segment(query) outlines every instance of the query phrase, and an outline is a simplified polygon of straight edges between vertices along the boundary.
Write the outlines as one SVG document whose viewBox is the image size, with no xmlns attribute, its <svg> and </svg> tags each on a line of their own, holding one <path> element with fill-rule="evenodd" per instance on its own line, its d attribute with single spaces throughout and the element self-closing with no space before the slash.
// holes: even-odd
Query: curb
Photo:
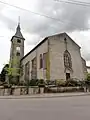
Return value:
<svg viewBox="0 0 90 120">
<path fill-rule="evenodd" d="M 90 93 L 86 93 L 88 94 L 83 94 L 69 95 L 60 95 L 54 96 L 56 95 L 48 96 L 13 96 L 9 97 L 11 96 L 0 97 L 0 99 L 28 99 L 32 98 L 30 99 L 38 98 L 36 99 L 45 98 L 58 98 L 69 97 L 73 97 L 86 96 L 90 95 Z"/>
</svg>

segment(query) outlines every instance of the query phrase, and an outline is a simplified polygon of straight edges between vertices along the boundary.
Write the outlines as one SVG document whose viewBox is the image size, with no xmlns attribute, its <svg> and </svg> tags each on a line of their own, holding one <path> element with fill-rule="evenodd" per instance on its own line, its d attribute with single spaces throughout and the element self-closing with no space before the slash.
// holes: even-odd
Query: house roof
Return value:
<svg viewBox="0 0 90 120">
<path fill-rule="evenodd" d="M 69 37 L 67 33 L 60 33 L 58 34 L 54 34 L 56 35 L 49 36 L 44 39 L 38 44 L 29 52 L 20 60 L 22 60 L 26 57 L 31 53 L 42 44 L 49 38 L 54 36 L 58 36 L 63 35 L 67 36 L 71 39 L 73 43 L 77 45 L 80 49 L 81 48 L 76 42 Z"/>
</svg>

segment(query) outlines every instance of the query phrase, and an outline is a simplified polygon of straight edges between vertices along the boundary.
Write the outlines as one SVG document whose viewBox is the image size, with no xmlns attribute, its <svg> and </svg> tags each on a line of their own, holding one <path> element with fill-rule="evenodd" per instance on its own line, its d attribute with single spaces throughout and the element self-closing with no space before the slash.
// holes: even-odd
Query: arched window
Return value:
<svg viewBox="0 0 90 120">
<path fill-rule="evenodd" d="M 65 68 L 72 68 L 72 64 L 71 57 L 70 53 L 66 50 L 64 53 L 64 64 Z"/>
</svg>

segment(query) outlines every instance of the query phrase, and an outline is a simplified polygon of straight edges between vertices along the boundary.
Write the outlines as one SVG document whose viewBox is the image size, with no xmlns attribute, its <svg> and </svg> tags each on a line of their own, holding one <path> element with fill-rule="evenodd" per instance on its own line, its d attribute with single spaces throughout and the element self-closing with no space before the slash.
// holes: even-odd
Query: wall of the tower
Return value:
<svg viewBox="0 0 90 120">
<path fill-rule="evenodd" d="M 24 55 L 24 40 L 23 40 L 20 38 L 13 37 L 12 41 L 10 42 L 12 42 L 11 45 L 12 43 L 11 48 L 12 56 L 17 56 L 17 54 L 15 53 L 19 52 L 20 54 L 19 58 L 20 56 L 20 60 Z"/>
<path fill-rule="evenodd" d="M 11 41 L 11 49 L 10 53 L 11 51 L 10 56 L 10 65 L 13 71 L 13 75 L 11 75 L 15 77 L 13 78 L 14 80 L 12 81 L 16 81 L 18 77 L 19 80 L 20 68 L 20 61 L 21 59 L 24 55 L 24 40 L 20 38 L 16 37 L 13 37 Z"/>
</svg>

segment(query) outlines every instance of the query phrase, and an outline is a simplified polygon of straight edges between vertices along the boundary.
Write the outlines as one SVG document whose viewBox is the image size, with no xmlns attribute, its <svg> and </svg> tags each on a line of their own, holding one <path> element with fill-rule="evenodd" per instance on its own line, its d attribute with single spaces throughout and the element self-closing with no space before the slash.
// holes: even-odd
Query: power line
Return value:
<svg viewBox="0 0 90 120">
<path fill-rule="evenodd" d="M 78 2 L 73 1 L 75 2 L 71 1 L 68 0 L 68 1 L 59 0 L 55 0 L 53 1 L 60 2 L 68 4 L 78 5 L 84 7 L 90 7 L 90 4 L 88 2 L 86 5 L 86 2 L 81 2 L 83 3 L 76 1 Z"/>
<path fill-rule="evenodd" d="M 63 21 L 59 19 L 46 15 L 35 12 L 32 11 L 27 9 L 16 6 L 2 1 L 0 1 L 0 3 L 13 7 L 21 10 L 29 12 L 33 14 L 35 14 L 39 16 L 46 17 L 46 18 L 54 20 L 63 24 L 65 24 L 65 21 Z M 71 25 L 74 27 L 79 27 L 73 24 Z"/>
<path fill-rule="evenodd" d="M 29 12 L 33 14 L 35 14 L 39 16 L 46 17 L 46 18 L 54 20 L 63 24 L 67 23 L 66 22 L 61 20 L 47 15 L 41 14 L 37 12 L 34 12 L 30 10 L 16 6 L 2 1 L 0 1 L 0 3 L 13 7 L 21 10 Z M 70 23 L 72 26 L 76 28 L 76 27 L 80 27 L 72 23 Z M 56 0 L 54 1 L 64 2 L 66 1 L 62 1 Z M 69 22 L 68 20 L 67 22 Z M 87 29 L 89 29 L 88 27 Z M 70 1 L 70 3 L 71 3 L 71 2 Z M 81 27 L 81 29 L 82 29 L 82 28 Z"/>
<path fill-rule="evenodd" d="M 42 14 L 35 12 L 31 11 L 27 9 L 16 6 L 5 2 L 0 1 L 0 3 L 13 7 L 18 9 L 32 13 L 37 15 L 51 19 L 52 19 L 59 22 L 63 23 L 64 22 L 59 19 L 51 17 L 47 15 Z"/>
<path fill-rule="evenodd" d="M 78 3 L 85 4 L 90 4 L 90 2 L 85 2 L 74 0 L 67 0 L 69 1 Z"/>
</svg>

